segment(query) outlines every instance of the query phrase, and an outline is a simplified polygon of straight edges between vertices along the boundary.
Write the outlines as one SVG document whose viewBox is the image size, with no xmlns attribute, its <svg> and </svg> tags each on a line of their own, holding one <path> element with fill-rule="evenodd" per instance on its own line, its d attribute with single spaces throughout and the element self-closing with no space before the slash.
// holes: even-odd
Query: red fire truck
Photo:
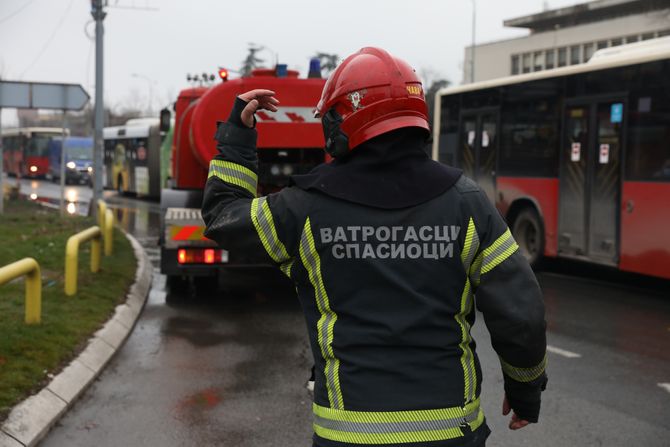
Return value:
<svg viewBox="0 0 670 447">
<path fill-rule="evenodd" d="M 236 96 L 251 89 L 263 88 L 273 90 L 281 103 L 278 111 L 274 113 L 263 111 L 256 114 L 258 135 L 257 145 L 259 161 L 258 194 L 263 195 L 277 191 L 286 186 L 291 175 L 306 173 L 325 160 L 324 139 L 320 121 L 312 116 L 326 80 L 319 78 L 299 78 L 297 72 L 280 65 L 275 69 L 255 69 L 250 76 L 224 82 L 212 87 L 198 87 L 182 90 L 175 104 L 175 124 L 172 155 L 172 187 L 161 192 L 161 206 L 163 210 L 161 245 L 161 271 L 170 278 L 183 277 L 216 276 L 227 267 L 250 265 L 243 253 L 229 252 L 203 236 L 204 226 L 200 212 L 204 186 L 207 178 L 209 162 L 216 153 L 215 133 L 217 121 L 226 121 Z"/>
<path fill-rule="evenodd" d="M 521 249 L 531 263 L 536 264 L 544 257 L 562 257 L 588 261 L 642 274 L 670 278 L 670 233 L 667 229 L 670 216 L 670 47 L 670 37 L 599 50 L 587 63 L 486 81 L 442 90 L 436 95 L 433 158 L 457 166 L 477 181 L 508 222 Z"/>
</svg>

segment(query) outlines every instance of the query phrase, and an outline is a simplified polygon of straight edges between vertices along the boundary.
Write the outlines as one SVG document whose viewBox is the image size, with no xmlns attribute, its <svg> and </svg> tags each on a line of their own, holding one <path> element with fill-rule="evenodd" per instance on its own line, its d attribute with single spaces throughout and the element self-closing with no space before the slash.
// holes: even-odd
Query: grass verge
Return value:
<svg viewBox="0 0 670 447">
<path fill-rule="evenodd" d="M 114 255 L 103 257 L 100 270 L 97 274 L 90 273 L 90 242 L 81 245 L 79 259 L 78 293 L 72 298 L 64 294 L 64 258 L 66 241 L 72 235 L 95 224 L 92 218 L 71 217 L 61 218 L 58 213 L 29 202 L 11 201 L 6 203 L 5 214 L 0 217 L 0 267 L 29 256 L 35 258 L 40 265 L 42 276 L 42 310 L 41 325 L 24 325 L 24 280 L 19 279 L 0 287 L 0 422 L 4 420 L 13 406 L 42 387 L 84 347 L 88 339 L 112 314 L 115 306 L 123 302 L 127 291 L 135 278 L 136 262 L 132 248 L 123 234 L 116 229 L 114 236 Z"/>
</svg>

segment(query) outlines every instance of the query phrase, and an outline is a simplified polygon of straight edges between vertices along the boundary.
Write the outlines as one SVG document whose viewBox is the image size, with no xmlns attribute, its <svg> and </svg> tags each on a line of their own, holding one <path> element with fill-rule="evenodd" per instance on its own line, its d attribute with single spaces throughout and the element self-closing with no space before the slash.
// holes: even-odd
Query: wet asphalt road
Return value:
<svg viewBox="0 0 670 447">
<path fill-rule="evenodd" d="M 291 288 L 280 274 L 271 271 L 237 272 L 227 280 L 237 285 L 229 290 L 217 290 L 213 283 L 169 291 L 163 278 L 156 269 L 152 293 L 134 332 L 101 376 L 44 440 L 42 446 L 260 446 L 310 446 L 310 398 L 304 387 L 310 365 L 304 322 Z M 550 383 L 544 395 L 541 422 L 514 433 L 506 428 L 507 418 L 501 416 L 502 377 L 481 316 L 473 331 L 484 373 L 482 402 L 493 433 L 486 446 L 670 446 L 670 284 L 581 265 L 555 262 L 537 274 L 545 294 L 548 328 Z M 120 223 L 141 241 L 157 267 L 158 207 L 155 203 L 109 196 Z"/>
</svg>

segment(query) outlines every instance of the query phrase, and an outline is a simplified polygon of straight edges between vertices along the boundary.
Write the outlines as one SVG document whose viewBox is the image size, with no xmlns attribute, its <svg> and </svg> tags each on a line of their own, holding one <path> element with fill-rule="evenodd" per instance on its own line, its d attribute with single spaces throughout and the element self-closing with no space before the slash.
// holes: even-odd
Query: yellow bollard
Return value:
<svg viewBox="0 0 670 447">
<path fill-rule="evenodd" d="M 26 275 L 25 286 L 25 324 L 39 324 L 41 320 L 41 271 L 39 265 L 35 259 L 31 258 L 25 258 L 21 260 L 0 268 L 0 285 L 4 284 L 16 278 Z"/>
<path fill-rule="evenodd" d="M 93 226 L 70 237 L 67 242 L 66 246 L 65 261 L 65 293 L 69 296 L 76 294 L 77 290 L 78 262 L 78 253 L 80 244 L 92 239 L 91 252 L 91 265 L 90 263 L 91 272 L 95 273 L 99 271 L 101 258 L 101 238 L 102 234 L 99 226 Z"/>
<path fill-rule="evenodd" d="M 114 215 L 112 209 L 107 209 L 105 212 L 105 224 L 103 228 L 104 236 L 104 248 L 105 256 L 109 256 L 113 253 L 114 219 Z"/>
<path fill-rule="evenodd" d="M 98 224 L 99 226 L 103 231 L 104 234 L 105 224 L 105 216 L 107 208 L 106 204 L 102 199 L 98 199 L 97 205 L 98 207 Z"/>
</svg>

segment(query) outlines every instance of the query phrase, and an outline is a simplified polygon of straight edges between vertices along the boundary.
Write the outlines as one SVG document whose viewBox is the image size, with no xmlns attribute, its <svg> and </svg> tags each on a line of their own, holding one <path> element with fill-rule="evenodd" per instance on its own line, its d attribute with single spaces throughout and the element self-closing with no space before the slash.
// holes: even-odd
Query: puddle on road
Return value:
<svg viewBox="0 0 670 447">
<path fill-rule="evenodd" d="M 182 338 L 190 343 L 195 347 L 204 348 L 215 346 L 223 343 L 228 336 L 209 329 L 213 323 L 197 319 L 190 318 L 179 316 L 167 318 L 163 325 L 161 331 L 164 335 Z"/>
<path fill-rule="evenodd" d="M 136 237 L 142 238 L 147 237 L 155 237 L 159 236 L 160 222 L 160 215 L 157 211 L 152 211 L 147 207 L 142 206 L 135 208 L 126 207 L 110 204 L 110 208 L 114 211 L 116 223 L 125 230 Z"/>
</svg>

